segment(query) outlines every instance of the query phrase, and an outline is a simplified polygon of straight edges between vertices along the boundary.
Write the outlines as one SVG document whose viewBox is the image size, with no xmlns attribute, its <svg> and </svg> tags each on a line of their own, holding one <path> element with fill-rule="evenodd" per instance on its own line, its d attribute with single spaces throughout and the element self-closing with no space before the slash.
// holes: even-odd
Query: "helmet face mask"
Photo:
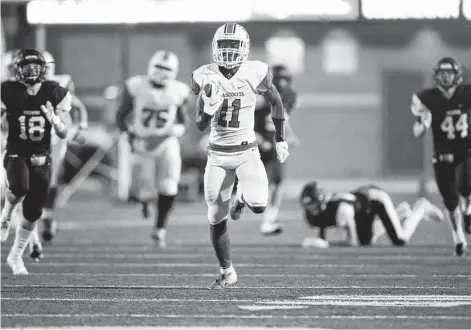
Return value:
<svg viewBox="0 0 471 330">
<path fill-rule="evenodd" d="M 250 47 L 250 40 L 247 32 L 243 27 L 238 24 L 232 23 L 228 23 L 218 28 L 214 36 L 212 45 L 213 59 L 218 65 L 228 69 L 231 69 L 239 66 L 248 59 Z"/>
<path fill-rule="evenodd" d="M 14 71 L 16 79 L 21 82 L 28 85 L 34 85 L 41 82 L 45 80 L 46 72 L 46 62 L 42 54 L 38 50 L 32 49 L 28 49 L 19 51 L 14 61 Z"/>
<path fill-rule="evenodd" d="M 437 85 L 445 90 L 450 90 L 448 89 L 454 88 L 461 84 L 463 77 L 462 69 L 459 63 L 452 58 L 446 57 L 439 60 L 435 68 L 433 77 Z"/>
<path fill-rule="evenodd" d="M 157 51 L 154 55 L 150 60 L 148 65 L 147 74 L 152 83 L 163 86 L 167 85 L 169 81 L 175 80 L 178 73 L 179 61 L 177 57 L 174 53 L 165 51 Z"/>
</svg>

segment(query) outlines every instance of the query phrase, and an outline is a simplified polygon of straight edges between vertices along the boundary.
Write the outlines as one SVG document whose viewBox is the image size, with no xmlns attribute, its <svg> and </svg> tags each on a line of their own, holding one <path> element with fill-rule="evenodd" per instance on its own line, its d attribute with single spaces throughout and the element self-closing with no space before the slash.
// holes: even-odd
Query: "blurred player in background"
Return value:
<svg viewBox="0 0 471 330">
<path fill-rule="evenodd" d="M 471 110 L 471 86 L 462 84 L 463 74 L 461 65 L 454 59 L 450 57 L 444 57 L 439 60 L 434 69 L 435 88 L 425 89 L 412 96 L 411 112 L 417 117 L 413 128 L 414 136 L 420 137 L 431 127 L 433 136 L 434 154 L 432 161 L 434 168 L 436 182 L 449 216 L 455 248 L 455 254 L 459 256 L 463 255 L 467 245 L 466 237 L 463 231 L 463 213 L 468 221 L 464 225 L 469 232 L 469 217 L 471 213 L 471 132 L 470 128 Z M 460 198 L 462 198 L 462 204 L 460 209 Z"/>
<path fill-rule="evenodd" d="M 283 226 L 277 219 L 282 199 L 282 184 L 284 179 L 285 169 L 286 165 L 278 161 L 275 145 L 275 128 L 271 116 L 271 105 L 264 97 L 260 97 L 255 112 L 255 130 L 262 161 L 265 166 L 269 182 L 269 196 L 267 208 L 263 215 L 263 221 L 260 228 L 261 233 L 265 235 L 280 234 L 283 230 Z M 297 94 L 291 86 L 292 76 L 286 67 L 282 65 L 276 65 L 271 68 L 273 76 L 273 83 L 277 89 L 283 102 L 284 108 L 288 115 L 286 119 L 290 116 L 297 105 Z M 287 120 L 286 121 L 286 138 L 290 147 L 296 147 L 299 143 L 297 138 L 293 133 Z"/>
<path fill-rule="evenodd" d="M 237 281 L 237 275 L 231 261 L 229 233 L 227 227 L 227 221 L 229 214 L 233 220 L 238 220 L 246 206 L 256 213 L 263 213 L 267 207 L 268 193 L 268 179 L 258 148 L 254 128 L 254 116 L 257 94 L 263 94 L 273 107 L 272 116 L 275 127 L 275 146 L 278 158 L 283 163 L 288 156 L 288 147 L 284 135 L 284 119 L 285 112 L 281 98 L 276 88 L 273 84 L 271 72 L 267 64 L 259 61 L 248 61 L 250 42 L 248 33 L 240 24 L 228 23 L 218 27 L 212 42 L 212 52 L 215 63 L 204 65 L 193 72 L 191 85 L 193 93 L 198 96 L 196 126 L 201 132 L 210 125 L 210 131 L 207 163 L 204 178 L 204 188 L 205 198 L 208 208 L 208 217 L 210 224 L 210 237 L 220 265 L 220 277 L 211 284 L 211 289 L 220 289 L 234 285 Z M 237 193 L 230 209 L 230 203 L 235 175 L 239 178 Z"/>
<path fill-rule="evenodd" d="M 402 202 L 396 209 L 388 193 L 384 190 L 373 185 L 366 185 L 348 193 L 332 193 L 320 188 L 317 182 L 310 182 L 304 186 L 300 198 L 300 202 L 304 212 L 304 216 L 310 226 L 319 228 L 319 238 L 306 238 L 303 243 L 303 247 L 329 247 L 326 237 L 326 229 L 330 227 L 345 229 L 351 246 L 368 246 L 373 244 L 385 231 L 394 245 L 403 246 L 410 240 L 418 225 L 423 219 L 440 221 L 444 221 L 444 216 L 440 209 L 424 198 L 417 200 L 412 209 L 407 202 Z M 373 226 L 376 216 L 381 220 L 382 226 Z"/>
<path fill-rule="evenodd" d="M 28 274 L 23 262 L 22 256 L 36 225 L 36 221 L 40 219 L 46 201 L 51 169 L 50 162 L 51 133 L 53 129 L 59 137 L 66 138 L 68 126 L 70 123 L 71 95 L 68 90 L 51 81 L 46 81 L 46 62 L 41 52 L 35 49 L 26 49 L 18 52 L 14 60 L 14 67 L 15 79 L 3 82 L 1 88 L 2 110 L 6 111 L 6 118 L 9 125 L 6 152 L 4 162 L 8 185 L 5 204 L 1 214 L 1 238 L 2 242 L 7 240 L 9 233 L 12 216 L 17 206 L 22 203 L 23 216 L 17 223 L 15 240 L 7 258 L 7 263 L 15 275 Z"/>
<path fill-rule="evenodd" d="M 187 103 L 190 92 L 188 85 L 175 79 L 179 68 L 179 58 L 172 52 L 160 50 L 153 55 L 149 62 L 146 76 L 135 76 L 127 79 L 122 94 L 121 102 L 116 117 L 117 124 L 122 132 L 127 132 L 136 161 L 133 168 L 132 184 L 137 191 L 135 197 L 143 204 L 143 217 L 149 217 L 149 208 L 148 203 L 156 199 L 156 190 L 158 190 L 156 219 L 152 237 L 160 248 L 166 247 L 166 232 L 168 217 L 177 194 L 181 173 L 182 162 L 180 150 L 179 138 L 185 133 L 189 120 L 187 113 Z M 127 119 L 131 113 L 133 117 L 129 125 Z"/>
<path fill-rule="evenodd" d="M 44 229 L 42 233 L 42 237 L 44 241 L 50 241 L 55 237 L 57 229 L 57 224 L 54 218 L 54 212 L 55 210 L 61 172 L 63 168 L 68 142 L 72 141 L 80 143 L 84 142 L 83 130 L 88 129 L 88 116 L 86 108 L 82 101 L 75 95 L 75 88 L 71 76 L 67 74 L 56 74 L 55 69 L 55 60 L 50 52 L 43 52 L 47 65 L 46 74 L 46 80 L 55 82 L 70 91 L 72 99 L 72 109 L 70 113 L 72 120 L 72 124 L 69 130 L 67 139 L 61 139 L 54 133 L 51 138 L 51 178 L 46 207 L 43 211 L 43 221 Z M 32 238 L 30 249 L 35 249 L 34 244 L 40 242 L 36 230 Z"/>
</svg>

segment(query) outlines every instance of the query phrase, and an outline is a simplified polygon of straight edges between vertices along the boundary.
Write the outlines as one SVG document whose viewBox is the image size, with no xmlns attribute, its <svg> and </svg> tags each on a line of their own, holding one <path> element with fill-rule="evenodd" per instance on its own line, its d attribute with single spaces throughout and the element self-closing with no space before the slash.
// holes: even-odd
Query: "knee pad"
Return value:
<svg viewBox="0 0 471 330">
<path fill-rule="evenodd" d="M 177 195 L 178 191 L 178 181 L 170 178 L 169 178 L 162 180 L 159 184 L 158 190 L 160 194 L 166 195 L 173 196 Z"/>
<path fill-rule="evenodd" d="M 26 220 L 33 223 L 34 222 L 40 219 L 42 214 L 42 209 L 43 208 L 29 205 L 24 205 L 23 208 L 23 215 Z"/>
<path fill-rule="evenodd" d="M 444 204 L 448 211 L 453 211 L 458 207 L 459 203 L 459 196 L 444 196 L 443 199 Z"/>
<path fill-rule="evenodd" d="M 263 213 L 265 211 L 266 207 L 267 206 L 252 206 L 254 207 L 250 207 L 250 208 L 254 213 L 259 214 Z"/>
</svg>

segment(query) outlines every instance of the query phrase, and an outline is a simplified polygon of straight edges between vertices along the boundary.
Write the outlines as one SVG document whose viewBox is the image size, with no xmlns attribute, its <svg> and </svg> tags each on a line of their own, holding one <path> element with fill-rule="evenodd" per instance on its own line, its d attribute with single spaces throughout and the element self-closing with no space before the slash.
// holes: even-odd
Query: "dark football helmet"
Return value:
<svg viewBox="0 0 471 330">
<path fill-rule="evenodd" d="M 437 63 L 433 70 L 434 72 L 433 77 L 436 84 L 446 90 L 456 87 L 462 83 L 463 77 L 463 70 L 460 64 L 456 60 L 451 57 L 442 57 Z"/>
<path fill-rule="evenodd" d="M 47 64 L 45 59 L 43 55 L 39 50 L 35 49 L 23 49 L 18 52 L 14 60 L 14 70 L 15 76 L 17 80 L 24 83 L 28 85 L 33 85 L 37 83 L 41 82 L 45 80 L 47 68 Z"/>
<path fill-rule="evenodd" d="M 319 187 L 317 182 L 313 181 L 306 184 L 303 188 L 299 201 L 303 209 L 306 220 L 313 226 L 319 227 L 320 226 L 324 226 L 320 223 L 316 223 L 316 219 L 326 208 L 328 200 L 325 190 Z"/>
<path fill-rule="evenodd" d="M 273 76 L 273 82 L 276 88 L 280 91 L 287 89 L 291 84 L 292 79 L 292 75 L 286 67 L 287 66 L 281 65 L 276 65 L 271 68 Z"/>
</svg>

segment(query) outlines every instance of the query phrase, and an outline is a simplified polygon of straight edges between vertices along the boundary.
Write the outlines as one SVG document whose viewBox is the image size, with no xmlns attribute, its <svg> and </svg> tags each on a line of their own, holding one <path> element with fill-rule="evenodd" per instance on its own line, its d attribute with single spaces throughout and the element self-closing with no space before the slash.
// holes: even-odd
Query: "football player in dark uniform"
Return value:
<svg viewBox="0 0 471 330">
<path fill-rule="evenodd" d="M 469 216 L 471 212 L 471 133 L 470 129 L 471 109 L 471 86 L 462 84 L 463 74 L 461 66 L 454 58 L 446 57 L 439 60 L 434 70 L 434 79 L 437 87 L 423 90 L 412 96 L 411 112 L 417 117 L 413 129 L 415 137 L 421 136 L 431 127 L 433 137 L 434 153 L 432 161 L 434 168 L 437 186 L 449 215 L 456 255 L 463 255 L 467 245 L 466 239 L 463 230 L 463 213 Z M 460 210 L 460 196 L 465 200 Z"/>
<path fill-rule="evenodd" d="M 5 242 L 8 237 L 12 215 L 18 204 L 22 202 L 23 210 L 23 216 L 18 222 L 15 238 L 13 245 L 7 258 L 7 262 L 15 275 L 28 274 L 23 262 L 22 256 L 36 225 L 36 221 L 40 218 L 46 201 L 50 177 L 50 161 L 49 157 L 52 129 L 60 138 L 67 138 L 67 127 L 70 122 L 69 112 L 71 108 L 71 96 L 69 92 L 54 82 L 45 81 L 46 63 L 41 52 L 35 49 L 26 49 L 19 52 L 14 61 L 15 81 L 2 82 L 1 91 L 2 111 L 5 111 L 8 124 L 8 133 L 6 151 L 4 163 L 8 185 L 5 204 L 1 214 L 1 240 Z"/>
<path fill-rule="evenodd" d="M 257 103 L 257 107 L 255 113 L 255 131 L 262 161 L 264 163 L 269 181 L 269 198 L 267 208 L 263 215 L 263 219 L 260 230 L 263 235 L 269 235 L 278 234 L 283 231 L 283 226 L 277 220 L 279 209 L 282 199 L 282 184 L 284 179 L 285 167 L 285 163 L 280 163 L 277 158 L 274 135 L 275 129 L 271 117 L 271 106 L 262 96 Z M 271 68 L 273 76 L 273 83 L 279 92 L 283 102 L 284 107 L 289 117 L 297 105 L 297 94 L 291 86 L 292 76 L 286 67 L 282 65 L 276 65 Z M 287 141 L 293 148 L 299 144 L 297 137 L 294 135 L 290 126 L 286 124 L 286 131 Z"/>
<path fill-rule="evenodd" d="M 406 201 L 395 207 L 388 193 L 379 187 L 372 185 L 366 185 L 348 193 L 333 193 L 327 192 L 318 186 L 317 182 L 310 182 L 304 186 L 300 198 L 300 202 L 304 212 L 304 216 L 310 226 L 319 228 L 320 238 L 306 238 L 303 243 L 304 247 L 314 246 L 319 247 L 328 247 L 329 243 L 325 240 L 326 228 L 333 227 L 346 229 L 349 242 L 351 246 L 368 246 L 374 243 L 385 231 L 394 245 L 399 246 L 405 245 L 412 236 L 420 222 L 424 219 L 429 220 L 443 221 L 444 216 L 440 209 L 423 198 L 416 202 L 412 209 Z M 382 226 L 374 226 L 374 221 L 377 216 L 381 220 Z"/>
</svg>

